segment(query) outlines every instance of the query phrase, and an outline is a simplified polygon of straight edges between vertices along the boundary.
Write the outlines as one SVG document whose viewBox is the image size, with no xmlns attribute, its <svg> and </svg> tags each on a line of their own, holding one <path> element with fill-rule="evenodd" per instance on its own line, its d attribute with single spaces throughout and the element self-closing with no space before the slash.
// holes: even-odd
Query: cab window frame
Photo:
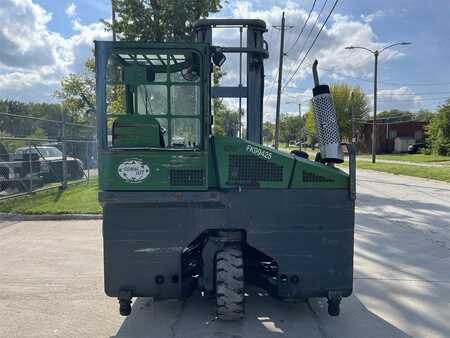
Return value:
<svg viewBox="0 0 450 338">
<path fill-rule="evenodd" d="M 205 96 L 204 90 L 205 82 L 204 78 L 206 73 L 203 56 L 198 50 L 191 48 L 175 49 L 164 49 L 144 48 L 140 49 L 128 48 L 126 49 L 114 50 L 108 59 L 115 55 L 125 54 L 134 55 L 147 55 L 152 54 L 164 56 L 166 72 L 161 74 L 166 74 L 165 81 L 157 80 L 137 85 L 126 84 L 123 80 L 121 84 L 125 85 L 126 114 L 133 114 L 146 115 L 154 118 L 158 120 L 162 126 L 161 119 L 165 119 L 167 130 L 164 136 L 167 143 L 165 147 L 157 150 L 173 150 L 200 151 L 205 149 L 205 133 L 208 133 L 203 128 L 204 124 Z M 138 98 L 139 86 L 153 86 L 155 85 L 166 86 L 166 114 L 143 114 L 139 112 L 139 106 L 143 102 Z M 173 147 L 174 134 L 173 119 L 196 119 L 195 125 L 198 125 L 198 131 L 195 135 L 195 147 Z M 199 65 L 199 70 L 198 77 L 193 81 L 177 79 L 176 76 L 180 72 L 169 72 L 170 62 L 172 62 L 172 56 L 187 55 L 189 54 L 196 55 Z M 194 86 L 198 89 L 194 91 L 195 102 L 196 106 L 193 114 L 181 114 L 174 111 L 172 106 L 174 106 L 174 93 L 178 87 Z"/>
</svg>

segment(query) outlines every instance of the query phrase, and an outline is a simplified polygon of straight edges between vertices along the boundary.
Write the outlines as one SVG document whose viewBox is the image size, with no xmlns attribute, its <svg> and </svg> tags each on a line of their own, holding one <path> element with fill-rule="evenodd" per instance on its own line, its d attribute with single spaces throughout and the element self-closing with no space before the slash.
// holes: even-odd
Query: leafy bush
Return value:
<svg viewBox="0 0 450 338">
<path fill-rule="evenodd" d="M 444 155 L 450 156 L 450 99 L 441 107 L 438 112 L 431 120 L 426 130 L 427 138 L 433 152 L 440 155 Z"/>
<path fill-rule="evenodd" d="M 427 155 L 431 155 L 432 153 L 432 149 L 429 147 L 425 147 L 423 148 L 422 148 L 418 151 L 422 154 Z"/>
</svg>

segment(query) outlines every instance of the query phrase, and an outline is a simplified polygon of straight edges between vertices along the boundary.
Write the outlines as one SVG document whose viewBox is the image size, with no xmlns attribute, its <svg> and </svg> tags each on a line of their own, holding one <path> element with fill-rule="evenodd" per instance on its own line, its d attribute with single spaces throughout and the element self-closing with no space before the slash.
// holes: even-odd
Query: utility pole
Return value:
<svg viewBox="0 0 450 338">
<path fill-rule="evenodd" d="M 281 98 L 282 76 L 283 67 L 284 49 L 284 44 L 285 22 L 285 14 L 283 11 L 282 15 L 281 30 L 280 53 L 279 59 L 278 80 L 277 96 L 276 113 L 275 139 L 275 149 L 279 148 L 280 125 L 280 110 Z"/>
<path fill-rule="evenodd" d="M 302 117 L 301 104 L 301 103 L 298 104 L 299 112 L 299 117 L 301 118 Z"/>
</svg>

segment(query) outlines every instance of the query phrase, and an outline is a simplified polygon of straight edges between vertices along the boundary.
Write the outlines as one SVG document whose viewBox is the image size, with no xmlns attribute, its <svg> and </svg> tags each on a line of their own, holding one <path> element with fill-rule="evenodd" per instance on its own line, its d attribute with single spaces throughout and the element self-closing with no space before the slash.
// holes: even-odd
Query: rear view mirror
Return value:
<svg viewBox="0 0 450 338">
<path fill-rule="evenodd" d="M 226 61 L 226 57 L 223 52 L 219 51 L 217 52 L 215 52 L 212 57 L 213 61 L 213 62 L 216 66 L 221 67 L 224 63 Z"/>
<path fill-rule="evenodd" d="M 200 60 L 197 54 L 193 53 L 192 52 L 192 56 L 188 57 L 186 63 L 189 65 L 181 71 L 181 74 L 185 81 L 196 81 L 199 79 L 200 75 Z"/>
</svg>

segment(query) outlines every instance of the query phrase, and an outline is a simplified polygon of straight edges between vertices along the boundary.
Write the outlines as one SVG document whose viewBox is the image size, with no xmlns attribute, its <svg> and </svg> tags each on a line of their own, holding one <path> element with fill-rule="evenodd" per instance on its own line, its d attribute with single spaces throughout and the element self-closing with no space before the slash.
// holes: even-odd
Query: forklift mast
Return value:
<svg viewBox="0 0 450 338">
<path fill-rule="evenodd" d="M 263 102 L 264 90 L 264 65 L 263 60 L 269 57 L 267 42 L 264 40 L 263 35 L 267 31 L 265 22 L 257 19 L 204 19 L 198 21 L 194 26 L 194 33 L 195 41 L 205 43 L 212 45 L 213 41 L 214 28 L 229 29 L 240 29 L 240 46 L 236 47 L 215 47 L 216 50 L 225 54 L 228 53 L 246 54 L 247 63 L 246 68 L 246 86 L 242 86 L 241 82 L 238 86 L 214 87 L 210 90 L 212 98 L 246 98 L 247 106 L 247 140 L 251 141 L 262 145 Z M 245 46 L 242 45 L 243 37 L 242 35 L 245 28 L 246 32 Z M 240 79 L 242 74 L 242 65 L 239 68 Z"/>
</svg>

